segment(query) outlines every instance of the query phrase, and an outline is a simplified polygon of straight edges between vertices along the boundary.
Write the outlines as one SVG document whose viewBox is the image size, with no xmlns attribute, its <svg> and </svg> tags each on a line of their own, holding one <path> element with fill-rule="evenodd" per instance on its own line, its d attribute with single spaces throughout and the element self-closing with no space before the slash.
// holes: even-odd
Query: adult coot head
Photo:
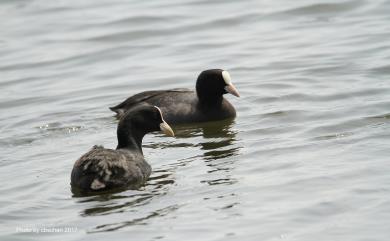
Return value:
<svg viewBox="0 0 390 241">
<path fill-rule="evenodd" d="M 202 72 L 199 74 L 196 84 L 196 90 L 199 100 L 203 104 L 212 104 L 221 100 L 222 100 L 222 95 L 229 93 L 237 97 L 240 96 L 237 90 L 233 84 L 232 85 L 230 74 L 226 70 L 218 69 L 210 69 Z"/>
</svg>

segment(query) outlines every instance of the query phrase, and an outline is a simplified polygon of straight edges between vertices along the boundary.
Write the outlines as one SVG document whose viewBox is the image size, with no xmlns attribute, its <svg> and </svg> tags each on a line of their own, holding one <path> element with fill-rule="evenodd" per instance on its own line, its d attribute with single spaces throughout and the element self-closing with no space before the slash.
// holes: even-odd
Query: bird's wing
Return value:
<svg viewBox="0 0 390 241">
<path fill-rule="evenodd" d="M 117 105 L 112 107 L 108 107 L 113 111 L 115 112 L 119 115 L 122 115 L 125 111 L 133 107 L 138 104 L 142 103 L 154 97 L 168 93 L 177 92 L 191 92 L 191 90 L 183 88 L 178 88 L 174 89 L 166 90 L 148 91 L 142 92 L 134 95 L 128 98 L 124 101 Z"/>
</svg>

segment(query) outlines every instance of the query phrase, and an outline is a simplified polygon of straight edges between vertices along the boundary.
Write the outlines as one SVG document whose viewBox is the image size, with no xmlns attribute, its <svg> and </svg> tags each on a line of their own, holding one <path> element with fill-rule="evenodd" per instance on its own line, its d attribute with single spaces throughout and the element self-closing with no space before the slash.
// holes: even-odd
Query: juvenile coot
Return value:
<svg viewBox="0 0 390 241">
<path fill-rule="evenodd" d="M 95 146 L 88 152 L 79 158 L 74 165 L 71 175 L 71 183 L 72 187 L 79 191 L 101 191 L 115 188 L 133 186 L 137 187 L 145 182 L 151 173 L 151 167 L 144 159 L 141 145 L 143 138 L 147 133 L 160 130 L 170 136 L 174 136 L 174 133 L 169 125 L 164 121 L 162 113 L 158 107 L 147 105 L 140 105 L 130 110 L 122 116 L 119 122 L 117 130 L 118 145 L 115 150 L 105 148 L 101 146 Z"/>
<path fill-rule="evenodd" d="M 160 107 L 164 114 L 165 119 L 172 124 L 200 122 L 220 120 L 228 118 L 232 118 L 236 116 L 236 112 L 234 108 L 222 95 L 229 93 L 235 96 L 239 97 L 239 93 L 232 83 L 230 75 L 226 70 L 218 69 L 204 70 L 198 77 L 196 84 L 196 92 L 186 89 L 177 89 L 150 91 L 142 92 L 132 96 L 116 106 L 109 108 L 116 113 L 119 118 L 129 109 L 141 103 L 146 103 Z"/>
</svg>

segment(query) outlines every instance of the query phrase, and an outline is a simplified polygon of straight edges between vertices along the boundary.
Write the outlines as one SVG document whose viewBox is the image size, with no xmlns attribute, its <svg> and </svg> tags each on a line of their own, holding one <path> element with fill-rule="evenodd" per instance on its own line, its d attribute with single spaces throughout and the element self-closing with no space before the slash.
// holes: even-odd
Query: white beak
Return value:
<svg viewBox="0 0 390 241">
<path fill-rule="evenodd" d="M 225 86 L 225 90 L 229 93 L 237 97 L 241 97 L 240 96 L 238 92 L 234 85 L 231 83 L 229 85 Z"/>
<path fill-rule="evenodd" d="M 174 137 L 174 133 L 171 127 L 164 121 L 160 124 L 160 128 L 163 133 L 169 136 Z"/>
</svg>

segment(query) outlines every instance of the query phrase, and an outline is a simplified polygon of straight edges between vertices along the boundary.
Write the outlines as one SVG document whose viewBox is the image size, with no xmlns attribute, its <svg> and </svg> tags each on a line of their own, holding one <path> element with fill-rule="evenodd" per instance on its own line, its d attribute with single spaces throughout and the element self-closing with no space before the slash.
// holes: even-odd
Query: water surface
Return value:
<svg viewBox="0 0 390 241">
<path fill-rule="evenodd" d="M 148 1 L 81 1 L 5 0 L 0 3 L 0 134 L 0 210 L 1 240 L 237 240 L 388 240 L 390 221 L 390 168 L 389 164 L 390 122 L 390 0 L 369 1 L 360 0 L 340 1 L 331 0 L 275 1 L 214 1 L 192 0 Z M 75 160 L 95 144 L 112 148 L 116 146 L 116 121 L 108 107 L 139 91 L 154 89 L 193 87 L 200 71 L 210 68 L 228 69 L 242 97 L 226 96 L 236 108 L 239 116 L 234 120 L 176 127 L 177 138 L 170 138 L 157 133 L 147 136 L 144 142 L 144 153 L 154 170 L 146 186 L 140 189 L 87 197 L 73 197 L 69 185 L 70 173 Z M 77 231 L 39 234 L 17 230 L 31 227 L 75 227 Z"/>
</svg>

